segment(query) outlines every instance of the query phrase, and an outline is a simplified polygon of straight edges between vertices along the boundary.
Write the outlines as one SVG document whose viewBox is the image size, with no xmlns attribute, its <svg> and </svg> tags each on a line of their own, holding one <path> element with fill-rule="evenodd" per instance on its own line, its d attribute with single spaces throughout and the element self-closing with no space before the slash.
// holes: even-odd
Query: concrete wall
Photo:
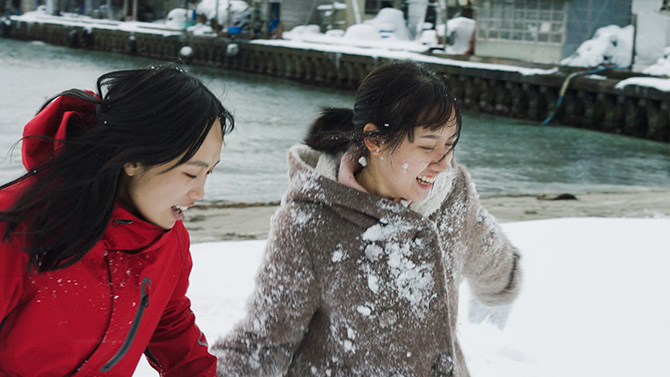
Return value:
<svg viewBox="0 0 670 377">
<path fill-rule="evenodd" d="M 494 41 L 477 40 L 475 46 L 475 55 L 489 57 L 499 57 L 546 63 L 555 63 L 562 58 L 562 46 L 554 44 L 543 44 L 512 41 L 502 41 L 498 40 Z"/>
</svg>

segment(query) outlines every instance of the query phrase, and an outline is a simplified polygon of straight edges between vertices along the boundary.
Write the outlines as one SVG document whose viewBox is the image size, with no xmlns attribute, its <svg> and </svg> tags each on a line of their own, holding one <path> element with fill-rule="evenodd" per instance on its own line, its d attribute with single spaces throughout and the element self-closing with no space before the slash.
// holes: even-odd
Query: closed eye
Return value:
<svg viewBox="0 0 670 377">
<path fill-rule="evenodd" d="M 189 173 L 184 173 L 188 178 L 193 179 L 197 178 L 197 175 L 187 174 Z"/>
</svg>

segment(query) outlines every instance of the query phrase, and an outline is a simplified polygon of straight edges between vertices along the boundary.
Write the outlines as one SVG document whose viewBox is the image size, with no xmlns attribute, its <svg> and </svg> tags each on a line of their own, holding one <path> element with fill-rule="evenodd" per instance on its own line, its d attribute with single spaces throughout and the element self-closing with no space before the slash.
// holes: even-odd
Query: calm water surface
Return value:
<svg viewBox="0 0 670 377">
<path fill-rule="evenodd" d="M 469 168 L 482 196 L 540 194 L 659 190 L 670 189 L 670 145 L 620 136 L 562 127 L 546 127 L 530 122 L 471 113 L 465 113 L 462 138 L 456 152 L 456 159 Z M 224 104 L 236 116 L 237 128 L 226 140 L 221 162 L 207 183 L 207 200 L 222 200 L 240 202 L 276 201 L 280 199 L 287 186 L 286 165 L 286 150 L 302 139 L 307 128 L 322 106 L 353 107 L 353 92 L 313 87 L 282 79 L 207 68 L 189 67 L 190 71 L 203 80 L 222 100 Z M 93 89 L 97 77 L 110 70 L 143 68 L 161 61 L 45 45 L 40 43 L 0 39 L 0 181 L 5 182 L 23 173 L 18 142 L 23 127 L 47 99 L 61 91 L 70 88 Z"/>
</svg>

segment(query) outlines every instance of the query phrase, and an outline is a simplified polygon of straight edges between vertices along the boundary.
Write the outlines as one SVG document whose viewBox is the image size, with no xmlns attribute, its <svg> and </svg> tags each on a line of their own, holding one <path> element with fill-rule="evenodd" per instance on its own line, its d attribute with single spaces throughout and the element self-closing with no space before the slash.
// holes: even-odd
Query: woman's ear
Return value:
<svg viewBox="0 0 670 377">
<path fill-rule="evenodd" d="M 130 162 L 123 164 L 124 173 L 125 172 L 127 176 L 131 177 L 138 174 L 142 169 L 141 165 L 139 163 L 135 162 L 132 163 Z"/>
<path fill-rule="evenodd" d="M 382 141 L 379 137 L 373 136 L 365 136 L 366 135 L 375 134 L 379 132 L 377 126 L 372 123 L 367 123 L 364 127 L 363 131 L 364 137 L 363 140 L 366 147 L 372 155 L 376 155 L 382 152 Z"/>
</svg>

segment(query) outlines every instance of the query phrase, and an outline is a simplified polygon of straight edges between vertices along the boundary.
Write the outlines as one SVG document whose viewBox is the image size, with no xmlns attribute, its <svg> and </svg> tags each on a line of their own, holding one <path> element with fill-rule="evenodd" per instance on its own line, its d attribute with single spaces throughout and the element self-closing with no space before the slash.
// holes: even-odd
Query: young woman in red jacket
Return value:
<svg viewBox="0 0 670 377">
<path fill-rule="evenodd" d="M 216 359 L 209 354 L 205 338 L 196 325 L 186 293 L 192 262 L 189 250 L 189 236 L 182 222 L 183 211 L 204 196 L 204 182 L 219 161 L 224 135 L 234 128 L 234 119 L 218 99 L 197 79 L 174 66 L 112 72 L 98 78 L 97 93 L 69 90 L 49 101 L 25 127 L 21 155 L 28 173 L 0 188 L 0 376 L 131 376 L 143 353 L 161 376 L 215 376 Z"/>
</svg>

